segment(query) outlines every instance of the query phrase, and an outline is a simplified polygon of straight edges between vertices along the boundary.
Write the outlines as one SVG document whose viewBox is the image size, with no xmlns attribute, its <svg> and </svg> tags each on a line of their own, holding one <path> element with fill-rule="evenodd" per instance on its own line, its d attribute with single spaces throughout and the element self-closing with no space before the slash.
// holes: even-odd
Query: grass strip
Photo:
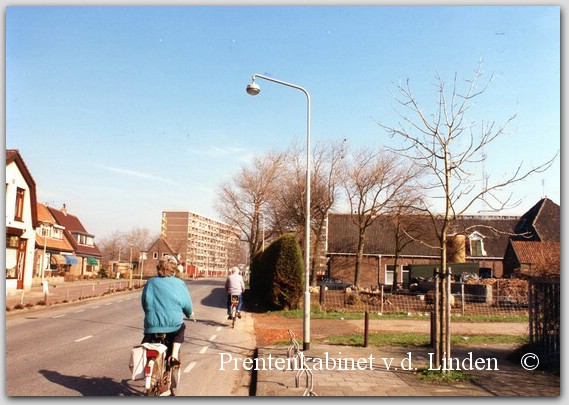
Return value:
<svg viewBox="0 0 569 405">
<path fill-rule="evenodd" d="M 379 333 L 370 333 L 368 336 L 368 345 L 373 346 L 426 346 L 430 345 L 430 335 L 426 334 L 385 332 Z M 467 336 L 459 335 L 453 335 L 451 338 L 451 344 L 456 345 L 474 345 L 504 343 L 523 344 L 527 343 L 527 337 L 523 336 L 499 335 L 471 335 Z M 364 338 L 363 334 L 355 334 L 351 335 L 331 336 L 321 341 L 323 343 L 354 346 L 363 346 L 364 342 Z"/>
</svg>

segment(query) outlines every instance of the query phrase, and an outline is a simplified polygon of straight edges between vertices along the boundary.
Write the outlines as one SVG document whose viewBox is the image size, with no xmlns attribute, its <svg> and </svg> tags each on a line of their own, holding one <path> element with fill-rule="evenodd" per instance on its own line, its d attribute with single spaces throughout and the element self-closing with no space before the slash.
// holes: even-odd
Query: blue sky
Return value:
<svg viewBox="0 0 569 405">
<path fill-rule="evenodd" d="M 528 165 L 542 163 L 560 150 L 560 7 L 457 7 L 365 6 L 274 7 L 255 6 L 179 7 L 6 7 L 6 148 L 19 149 L 36 182 L 39 201 L 58 207 L 64 203 L 97 238 L 141 226 L 159 233 L 161 211 L 173 209 L 188 210 L 217 219 L 213 205 L 219 184 L 231 178 L 253 155 L 286 148 L 294 140 L 304 142 L 306 131 L 304 95 L 296 90 L 259 80 L 262 94 L 251 98 L 244 91 L 254 72 L 306 87 L 312 99 L 311 135 L 313 144 L 346 138 L 351 145 L 394 145 L 375 121 L 397 125 L 393 95 L 397 82 L 409 78 L 416 95 L 427 108 L 434 108 L 434 76 L 470 78 L 482 58 L 484 73 L 496 77 L 487 91 L 473 107 L 472 120 L 504 122 L 513 112 L 519 114 L 510 128 L 512 132 L 488 149 L 485 170 L 495 177 L 512 171 L 521 160 Z M 509 191 L 525 202 L 515 212 L 522 214 L 544 195 L 560 204 L 560 157 L 547 173 L 536 175 Z"/>
</svg>

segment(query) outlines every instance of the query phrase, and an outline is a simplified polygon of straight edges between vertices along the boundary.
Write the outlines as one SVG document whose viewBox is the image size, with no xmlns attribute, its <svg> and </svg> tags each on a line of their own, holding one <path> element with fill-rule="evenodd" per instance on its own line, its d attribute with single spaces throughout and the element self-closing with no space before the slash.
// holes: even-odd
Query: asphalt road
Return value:
<svg viewBox="0 0 569 405">
<path fill-rule="evenodd" d="M 128 365 L 132 346 L 138 344 L 142 338 L 143 312 L 140 305 L 141 289 L 131 292 L 106 296 L 86 302 L 28 313 L 6 319 L 6 365 L 5 394 L 10 396 L 143 396 L 143 381 L 132 381 Z M 242 358 L 252 355 L 255 345 L 252 319 L 248 313 L 232 329 L 225 315 L 225 294 L 223 290 L 223 279 L 200 279 L 187 283 L 194 306 L 195 320 L 187 320 L 185 343 L 182 348 L 182 378 L 177 395 L 182 396 L 249 396 L 249 376 L 243 368 L 221 367 L 221 359 Z"/>
</svg>

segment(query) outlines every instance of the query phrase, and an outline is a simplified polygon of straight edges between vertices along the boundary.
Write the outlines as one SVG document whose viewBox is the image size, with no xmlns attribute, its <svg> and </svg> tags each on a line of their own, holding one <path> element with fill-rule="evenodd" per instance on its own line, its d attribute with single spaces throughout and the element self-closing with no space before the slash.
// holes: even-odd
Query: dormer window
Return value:
<svg viewBox="0 0 569 405">
<path fill-rule="evenodd" d="M 481 257 L 488 256 L 484 248 L 484 236 L 478 232 L 474 232 L 469 235 L 470 251 L 472 257 Z"/>
<path fill-rule="evenodd" d="M 73 236 L 77 243 L 81 245 L 90 246 L 94 246 L 94 240 L 92 236 L 83 234 L 75 233 L 77 234 L 73 234 Z"/>
</svg>

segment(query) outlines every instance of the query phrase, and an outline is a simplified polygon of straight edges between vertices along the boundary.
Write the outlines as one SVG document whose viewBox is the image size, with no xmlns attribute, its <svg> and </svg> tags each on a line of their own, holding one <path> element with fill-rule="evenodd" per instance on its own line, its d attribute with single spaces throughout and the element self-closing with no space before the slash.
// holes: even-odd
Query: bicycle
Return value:
<svg viewBox="0 0 569 405">
<path fill-rule="evenodd" d="M 179 365 L 171 366 L 171 352 L 173 340 L 173 335 L 164 333 L 152 334 L 150 341 L 142 344 L 145 349 L 146 362 L 144 371 L 145 389 L 146 396 L 175 396 L 175 391 L 180 380 L 181 372 L 181 368 Z"/>
<path fill-rule="evenodd" d="M 232 323 L 232 329 L 233 327 L 234 329 L 237 316 L 237 310 L 239 302 L 239 295 L 232 294 L 231 297 L 231 309 L 230 316 Z"/>
</svg>

